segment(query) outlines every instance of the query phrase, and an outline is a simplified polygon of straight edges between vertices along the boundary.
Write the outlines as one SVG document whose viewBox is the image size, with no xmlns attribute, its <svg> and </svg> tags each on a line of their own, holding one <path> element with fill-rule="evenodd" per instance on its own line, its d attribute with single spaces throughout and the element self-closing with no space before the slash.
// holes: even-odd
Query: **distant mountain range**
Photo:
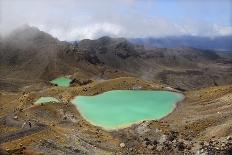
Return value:
<svg viewBox="0 0 232 155">
<path fill-rule="evenodd" d="M 196 48 L 201 49 L 217 50 L 222 51 L 231 51 L 232 53 L 232 36 L 220 36 L 212 38 L 208 37 L 187 36 L 169 36 L 171 37 L 155 38 L 138 38 L 130 39 L 131 42 L 135 44 L 143 45 L 151 47 L 166 48 L 188 47 Z"/>
</svg>

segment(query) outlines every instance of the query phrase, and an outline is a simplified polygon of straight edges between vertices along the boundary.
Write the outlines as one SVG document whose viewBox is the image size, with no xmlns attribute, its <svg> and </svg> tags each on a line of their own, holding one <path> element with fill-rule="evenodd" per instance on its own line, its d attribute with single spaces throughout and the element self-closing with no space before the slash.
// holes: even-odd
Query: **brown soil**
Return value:
<svg viewBox="0 0 232 155">
<path fill-rule="evenodd" d="M 185 92 L 185 98 L 170 115 L 159 121 L 151 121 L 139 123 L 127 128 L 114 131 L 106 131 L 98 127 L 93 126 L 83 119 L 75 107 L 69 102 L 73 97 L 79 95 L 95 95 L 107 91 L 117 89 L 131 89 L 135 86 L 140 86 L 146 90 L 166 90 L 170 89 L 165 86 L 160 84 L 131 77 L 123 77 L 109 80 L 96 80 L 88 85 L 65 88 L 46 85 L 47 88 L 39 91 L 30 91 L 30 93 L 22 91 L 12 93 L 5 91 L 1 91 L 1 117 L 12 121 L 9 123 L 0 120 L 0 129 L 1 133 L 0 138 L 4 138 L 4 133 L 15 134 L 16 138 L 10 139 L 1 144 L 1 147 L 9 152 L 18 150 L 24 147 L 23 152 L 50 154 L 91 154 L 95 153 L 102 154 L 140 154 L 161 153 L 160 150 L 154 149 L 154 144 L 148 144 L 152 141 L 159 140 L 162 135 L 168 136 L 174 131 L 178 133 L 178 141 L 184 141 L 186 144 L 191 142 L 195 143 L 190 150 L 183 150 L 190 153 L 196 151 L 201 141 L 209 141 L 213 139 L 217 140 L 221 138 L 231 136 L 232 130 L 232 116 L 232 85 L 223 86 Z M 60 99 L 61 103 L 42 105 L 33 105 L 33 102 L 41 96 L 53 96 Z M 24 133 L 22 136 L 16 135 L 27 129 L 22 129 L 20 125 L 30 120 L 34 128 L 40 124 L 47 126 L 45 129 L 39 129 L 34 132 Z M 184 152 L 179 150 L 170 150 L 174 154 Z M 120 143 L 124 143 L 126 147 L 120 147 Z M 162 152 L 165 153 L 169 149 L 163 149 Z"/>
</svg>

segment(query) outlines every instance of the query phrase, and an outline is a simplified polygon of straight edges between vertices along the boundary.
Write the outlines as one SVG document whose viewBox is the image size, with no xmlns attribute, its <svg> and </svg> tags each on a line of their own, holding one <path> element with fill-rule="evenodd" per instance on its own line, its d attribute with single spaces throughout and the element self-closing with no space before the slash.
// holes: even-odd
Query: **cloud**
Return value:
<svg viewBox="0 0 232 155">
<path fill-rule="evenodd" d="M 216 34 L 224 36 L 222 35 L 232 35 L 232 27 L 230 26 L 224 26 L 214 25 L 214 30 Z"/>
<path fill-rule="evenodd" d="M 94 39 L 106 35 L 116 37 L 159 37 L 171 35 L 197 35 L 204 36 L 227 35 L 232 35 L 232 26 L 218 23 L 209 22 L 202 20 L 197 20 L 187 16 L 179 20 L 173 20 L 164 15 L 156 15 L 156 5 L 157 0 L 103 0 L 99 1 L 87 0 L 28 0 L 0 0 L 1 13 L 0 22 L 0 31 L 5 34 L 21 25 L 27 24 L 38 27 L 40 29 L 51 34 L 61 40 L 78 40 L 87 38 Z M 169 16 L 176 13 L 172 12 L 164 12 Z M 170 11 L 171 7 L 164 11 Z"/>
<path fill-rule="evenodd" d="M 56 28 L 50 29 L 47 27 L 43 25 L 30 24 L 31 26 L 35 26 L 39 28 L 41 30 L 47 32 L 60 39 L 61 40 L 79 40 L 88 38 L 89 39 L 99 38 L 99 37 L 108 35 L 109 36 L 115 36 L 115 37 L 120 35 L 120 32 L 122 32 L 122 27 L 121 29 L 120 25 L 115 25 L 110 23 L 106 23 L 97 23 L 80 27 L 77 26 L 73 28 L 65 30 L 65 29 L 60 28 Z"/>
</svg>

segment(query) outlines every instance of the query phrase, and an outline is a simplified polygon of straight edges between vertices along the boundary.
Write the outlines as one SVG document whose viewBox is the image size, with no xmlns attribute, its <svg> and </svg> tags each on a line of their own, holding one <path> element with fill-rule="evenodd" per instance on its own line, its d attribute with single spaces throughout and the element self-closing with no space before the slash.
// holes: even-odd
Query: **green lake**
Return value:
<svg viewBox="0 0 232 155">
<path fill-rule="evenodd" d="M 139 122 L 146 120 L 157 120 L 165 116 L 171 112 L 174 108 L 177 102 L 181 101 L 184 97 L 182 94 L 174 92 L 166 91 L 157 91 L 135 90 L 136 91 L 128 90 L 114 90 L 110 91 L 94 96 L 78 96 L 73 99 L 72 102 L 77 108 L 80 112 L 83 117 L 90 123 L 94 125 L 102 127 L 102 128 L 111 130 L 126 127 Z"/>
<path fill-rule="evenodd" d="M 53 102 L 58 102 L 60 101 L 53 97 L 40 97 L 35 103 L 35 104 L 39 104 L 52 102 L 55 103 Z"/>
<path fill-rule="evenodd" d="M 72 80 L 66 77 L 60 77 L 58 78 L 57 78 L 53 80 L 50 81 L 50 83 L 55 84 L 59 86 L 65 87 L 69 87 L 70 85 L 70 83 Z"/>
</svg>

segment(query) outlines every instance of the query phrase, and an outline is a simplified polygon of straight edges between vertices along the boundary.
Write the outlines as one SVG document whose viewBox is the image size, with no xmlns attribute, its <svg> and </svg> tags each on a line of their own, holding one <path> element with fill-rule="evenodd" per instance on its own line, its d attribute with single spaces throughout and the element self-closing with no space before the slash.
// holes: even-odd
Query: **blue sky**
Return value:
<svg viewBox="0 0 232 155">
<path fill-rule="evenodd" d="M 0 22 L 0 29 L 2 33 L 6 33 L 24 24 L 29 24 L 49 33 L 61 40 L 78 40 L 87 38 L 94 39 L 106 35 L 114 37 L 128 37 L 132 38 L 137 37 L 159 37 L 185 35 L 204 36 L 215 37 L 213 36 L 232 35 L 232 0 L 48 0 L 0 0 L 1 15 Z"/>
<path fill-rule="evenodd" d="M 191 18 L 195 20 L 204 21 L 212 23 L 216 23 L 226 25 L 231 25 L 232 15 L 232 1 L 230 0 L 178 0 L 158 0 L 153 2 L 153 9 L 151 9 L 149 13 L 153 16 L 162 16 L 171 20 L 176 21 L 181 20 L 185 18 Z"/>
</svg>

